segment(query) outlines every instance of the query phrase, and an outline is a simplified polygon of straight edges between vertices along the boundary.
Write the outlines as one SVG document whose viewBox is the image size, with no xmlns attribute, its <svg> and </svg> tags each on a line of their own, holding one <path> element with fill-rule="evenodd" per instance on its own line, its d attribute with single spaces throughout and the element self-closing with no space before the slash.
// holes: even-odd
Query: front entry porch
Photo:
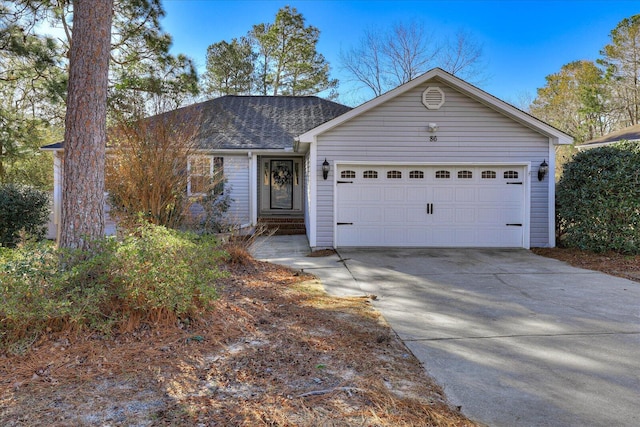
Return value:
<svg viewBox="0 0 640 427">
<path fill-rule="evenodd" d="M 264 225 L 268 230 L 280 235 L 306 234 L 303 205 L 303 175 L 302 168 L 303 157 L 279 157 L 261 156 L 258 160 L 259 169 L 258 174 L 258 208 L 258 225 Z"/>
</svg>

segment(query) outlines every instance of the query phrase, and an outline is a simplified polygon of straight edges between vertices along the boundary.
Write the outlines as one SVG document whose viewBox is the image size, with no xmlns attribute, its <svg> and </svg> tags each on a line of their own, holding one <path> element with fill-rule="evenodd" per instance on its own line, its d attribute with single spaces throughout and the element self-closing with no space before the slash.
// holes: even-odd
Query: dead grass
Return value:
<svg viewBox="0 0 640 427">
<path fill-rule="evenodd" d="M 159 426 L 467 426 L 474 425 L 447 404 L 441 389 L 424 373 L 424 369 L 383 320 L 367 298 L 329 298 L 314 279 L 281 267 L 255 261 L 239 251 L 231 256 L 229 266 L 232 276 L 219 285 L 221 296 L 212 312 L 198 321 L 167 327 L 146 324 L 132 332 L 109 337 L 99 335 L 81 336 L 49 335 L 40 340 L 26 356 L 0 356 L 0 426 L 122 425 Z"/>
<path fill-rule="evenodd" d="M 531 250 L 539 255 L 560 260 L 576 267 L 604 272 L 604 273 L 640 282 L 640 255 L 633 256 L 620 254 L 612 252 L 602 254 L 598 254 L 573 248 L 535 248 Z"/>
</svg>

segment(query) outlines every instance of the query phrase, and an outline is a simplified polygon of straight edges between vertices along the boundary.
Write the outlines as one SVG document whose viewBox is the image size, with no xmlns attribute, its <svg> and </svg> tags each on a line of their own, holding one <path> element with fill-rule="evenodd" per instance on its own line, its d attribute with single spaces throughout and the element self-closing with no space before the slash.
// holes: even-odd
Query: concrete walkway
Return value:
<svg viewBox="0 0 640 427">
<path fill-rule="evenodd" d="M 305 236 L 277 236 L 258 243 L 254 257 L 304 270 L 319 277 L 329 293 L 335 295 L 375 294 L 379 297 L 374 303 L 406 344 L 424 365 L 427 372 L 441 384 L 452 404 L 459 405 L 468 417 L 491 426 L 640 426 L 640 284 L 591 271 L 574 268 L 558 261 L 536 256 L 527 250 L 429 249 L 339 250 L 339 255 L 319 258 L 305 257 L 309 250 Z"/>
</svg>

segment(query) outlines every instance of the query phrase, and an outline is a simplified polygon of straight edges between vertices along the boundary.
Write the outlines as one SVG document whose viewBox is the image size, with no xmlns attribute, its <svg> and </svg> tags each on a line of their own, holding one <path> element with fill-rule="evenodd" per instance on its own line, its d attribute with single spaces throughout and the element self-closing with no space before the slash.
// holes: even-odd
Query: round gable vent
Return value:
<svg viewBox="0 0 640 427">
<path fill-rule="evenodd" d="M 424 106 L 428 109 L 432 110 L 436 110 L 440 108 L 444 104 L 445 100 L 445 95 L 443 91 L 438 87 L 427 87 L 422 94 L 422 102 Z"/>
</svg>

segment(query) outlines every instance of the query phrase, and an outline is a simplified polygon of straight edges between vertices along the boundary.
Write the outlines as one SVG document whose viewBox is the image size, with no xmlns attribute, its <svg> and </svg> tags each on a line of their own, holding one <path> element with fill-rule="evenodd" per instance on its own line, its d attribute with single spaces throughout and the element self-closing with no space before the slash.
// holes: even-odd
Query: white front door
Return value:
<svg viewBox="0 0 640 427">
<path fill-rule="evenodd" d="M 337 206 L 336 243 L 337 247 L 354 246 L 457 247 L 523 247 L 525 224 L 525 168 L 521 166 L 408 166 L 383 165 L 338 165 L 336 198 Z"/>
</svg>

